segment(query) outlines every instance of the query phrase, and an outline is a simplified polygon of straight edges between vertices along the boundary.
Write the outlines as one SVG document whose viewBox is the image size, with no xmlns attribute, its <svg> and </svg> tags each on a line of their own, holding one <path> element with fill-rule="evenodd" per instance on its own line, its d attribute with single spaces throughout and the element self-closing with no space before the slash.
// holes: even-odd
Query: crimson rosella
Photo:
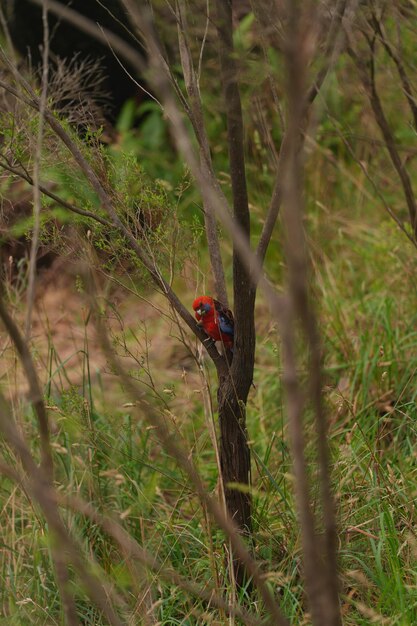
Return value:
<svg viewBox="0 0 417 626">
<path fill-rule="evenodd" d="M 233 347 L 234 329 L 234 321 L 232 312 L 218 301 L 208 296 L 200 296 L 194 300 L 193 307 L 198 324 L 203 328 L 207 335 L 215 341 L 221 341 L 225 347 L 230 349 Z"/>
</svg>

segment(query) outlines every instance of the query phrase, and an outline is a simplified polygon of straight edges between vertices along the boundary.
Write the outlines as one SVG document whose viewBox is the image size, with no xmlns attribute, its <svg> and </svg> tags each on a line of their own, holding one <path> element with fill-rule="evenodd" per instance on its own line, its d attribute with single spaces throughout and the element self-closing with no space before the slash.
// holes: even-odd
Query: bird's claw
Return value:
<svg viewBox="0 0 417 626">
<path fill-rule="evenodd" d="M 206 343 L 207 345 L 208 346 L 215 345 L 215 341 L 210 337 L 208 337 L 202 341 L 204 342 L 202 343 Z"/>
</svg>

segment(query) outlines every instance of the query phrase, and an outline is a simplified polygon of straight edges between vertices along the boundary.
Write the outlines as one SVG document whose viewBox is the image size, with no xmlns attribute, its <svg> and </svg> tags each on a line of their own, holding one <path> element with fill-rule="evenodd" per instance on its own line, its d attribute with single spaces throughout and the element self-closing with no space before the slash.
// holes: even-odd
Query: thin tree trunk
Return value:
<svg viewBox="0 0 417 626">
<path fill-rule="evenodd" d="M 229 376 L 220 380 L 218 395 L 219 421 L 221 434 L 220 451 L 220 460 L 226 500 L 228 511 L 236 523 L 244 532 L 248 533 L 252 530 L 251 515 L 251 501 L 250 494 L 245 490 L 233 488 L 231 484 L 249 485 L 250 479 L 250 454 L 247 441 L 246 424 L 246 405 L 236 397 L 232 380 Z"/>
<path fill-rule="evenodd" d="M 230 374 L 219 379 L 218 398 L 218 409 L 220 432 L 220 452 L 221 478 L 223 485 L 227 510 L 243 534 L 250 536 L 252 531 L 251 506 L 251 496 L 248 488 L 250 484 L 250 455 L 246 427 L 246 403 L 238 397 L 232 376 Z M 241 562 L 232 555 L 234 575 L 237 585 L 241 586 L 247 582 Z M 238 483 L 242 488 L 236 487 Z"/>
</svg>

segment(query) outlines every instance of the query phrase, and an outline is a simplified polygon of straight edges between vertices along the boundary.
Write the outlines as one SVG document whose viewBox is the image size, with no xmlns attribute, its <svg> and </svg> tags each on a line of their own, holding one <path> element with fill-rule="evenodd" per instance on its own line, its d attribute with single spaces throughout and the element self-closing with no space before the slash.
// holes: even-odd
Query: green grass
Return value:
<svg viewBox="0 0 417 626">
<path fill-rule="evenodd" d="M 417 546 L 414 515 L 416 494 L 415 445 L 417 348 L 415 270 L 413 250 L 393 224 L 368 205 L 369 225 L 364 226 L 365 214 L 349 220 L 341 208 L 324 222 L 319 205 L 312 205 L 308 226 L 315 282 L 314 290 L 325 347 L 325 394 L 330 424 L 331 464 L 337 502 L 342 605 L 345 625 L 380 623 L 410 625 L 417 622 Z M 34 352 L 54 426 L 52 435 L 57 489 L 80 495 L 100 511 L 114 515 L 134 539 L 167 568 L 172 567 L 186 579 L 228 594 L 225 539 L 207 518 L 185 475 L 160 445 L 143 409 L 137 409 L 105 362 L 97 362 L 98 346 L 90 334 L 91 321 L 80 313 L 72 321 L 80 338 L 73 351 L 61 357 L 51 323 L 49 336 L 35 343 Z M 279 338 L 261 297 L 258 304 L 258 347 L 255 386 L 249 399 L 248 424 L 252 450 L 255 553 L 285 614 L 293 624 L 309 624 L 303 588 L 300 540 L 291 479 L 292 466 L 285 420 L 285 401 L 279 375 L 281 370 Z M 122 305 L 116 309 L 124 323 L 111 323 L 113 343 L 132 376 L 140 383 L 144 398 L 159 410 L 192 454 L 208 488 L 215 492 L 217 483 L 216 461 L 202 407 L 201 382 L 194 363 L 183 353 L 178 361 L 178 340 L 169 323 L 156 313 L 138 326 L 137 315 L 128 312 L 147 309 L 140 299 L 124 293 Z M 42 515 L 19 488 L 4 476 L 1 480 L 2 523 L 0 561 L 2 619 L 4 624 L 63 624 L 63 614 L 52 565 L 48 530 Z M 149 571 L 140 578 L 113 541 L 97 523 L 79 513 L 63 510 L 65 522 L 101 581 L 111 584 L 123 602 L 118 611 L 127 623 L 140 624 L 145 604 L 155 622 L 162 624 L 226 624 L 224 614 Z M 83 624 L 90 626 L 105 623 L 73 571 L 71 586 Z M 39 453 L 37 430 L 33 413 L 20 393 L 12 406 L 36 457 Z M 262 616 L 265 610 L 255 598 L 244 600 L 255 614 Z M 66 287 L 79 299 L 77 280 Z M 4 446 L 4 456 L 15 466 L 13 454 Z M 312 425 L 306 420 L 307 439 L 312 439 Z M 206 371 L 215 396 L 213 372 Z M 17 292 L 12 300 L 18 312 L 20 296 Z M 12 380 L 4 376 L 2 388 Z M 160 305 L 151 293 L 146 296 Z"/>
<path fill-rule="evenodd" d="M 339 259 L 321 270 L 319 283 L 322 293 L 320 314 L 326 347 L 326 393 L 330 423 L 333 479 L 337 495 L 340 564 L 345 625 L 380 623 L 413 624 L 417 619 L 417 546 L 414 523 L 416 414 L 414 378 L 417 370 L 417 335 L 415 331 L 414 291 L 404 283 L 400 284 L 401 300 L 389 280 L 370 294 L 363 280 L 379 280 L 369 268 L 365 277 L 353 266 L 360 261 L 351 251 L 351 283 L 338 284 L 336 277 L 349 264 Z M 85 340 L 81 361 L 81 377 L 77 384 L 68 384 L 75 375 L 56 358 L 52 339 L 45 365 L 45 391 L 55 425 L 53 435 L 56 483 L 59 489 L 82 496 L 100 511 L 114 514 L 136 541 L 166 565 L 203 587 L 217 581 L 220 589 L 226 585 L 224 537 L 207 520 L 190 485 L 176 463 L 161 448 L 142 411 L 130 406 L 122 387 L 105 371 L 95 372 L 91 344 Z M 255 555 L 270 574 L 270 583 L 292 623 L 308 623 L 301 571 L 301 552 L 291 480 L 291 458 L 287 439 L 284 402 L 277 372 L 280 367 L 275 331 L 259 336 L 258 364 L 249 406 L 248 425 L 253 453 Z M 41 514 L 9 480 L 2 477 L 1 602 L 4 624 L 62 624 L 62 610 L 51 563 L 48 531 Z M 148 401 L 156 402 L 189 447 L 210 490 L 215 489 L 217 477 L 215 456 L 206 429 L 200 394 L 195 394 L 196 375 L 191 368 L 189 379 L 181 382 L 178 370 L 170 368 L 156 372 L 153 390 L 143 386 Z M 141 623 L 142 609 L 137 608 L 138 584 L 131 569 L 112 540 L 95 523 L 80 514 L 65 511 L 64 519 L 103 581 L 111 582 L 125 603 L 119 612 L 130 623 Z M 224 615 L 149 572 L 145 579 L 150 591 L 153 617 L 161 624 L 224 623 Z M 88 599 L 75 573 L 71 584 L 84 625 L 103 624 L 103 618 Z M 38 452 L 36 427 L 31 409 L 21 399 L 14 409 L 36 456 Z M 385 253 L 380 242 L 366 250 L 370 261 L 384 263 Z M 146 329 L 148 337 L 160 322 L 151 318 Z M 261 616 L 264 610 L 256 602 L 251 608 Z"/>
</svg>

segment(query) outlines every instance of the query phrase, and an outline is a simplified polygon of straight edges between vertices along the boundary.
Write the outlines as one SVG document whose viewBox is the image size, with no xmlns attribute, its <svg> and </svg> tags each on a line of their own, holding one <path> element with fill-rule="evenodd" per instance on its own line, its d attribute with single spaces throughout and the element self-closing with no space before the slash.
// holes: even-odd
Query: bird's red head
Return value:
<svg viewBox="0 0 417 626">
<path fill-rule="evenodd" d="M 206 296 L 200 296 L 193 301 L 193 307 L 197 320 L 199 320 L 210 312 L 214 312 L 214 302 L 212 297 Z"/>
</svg>

